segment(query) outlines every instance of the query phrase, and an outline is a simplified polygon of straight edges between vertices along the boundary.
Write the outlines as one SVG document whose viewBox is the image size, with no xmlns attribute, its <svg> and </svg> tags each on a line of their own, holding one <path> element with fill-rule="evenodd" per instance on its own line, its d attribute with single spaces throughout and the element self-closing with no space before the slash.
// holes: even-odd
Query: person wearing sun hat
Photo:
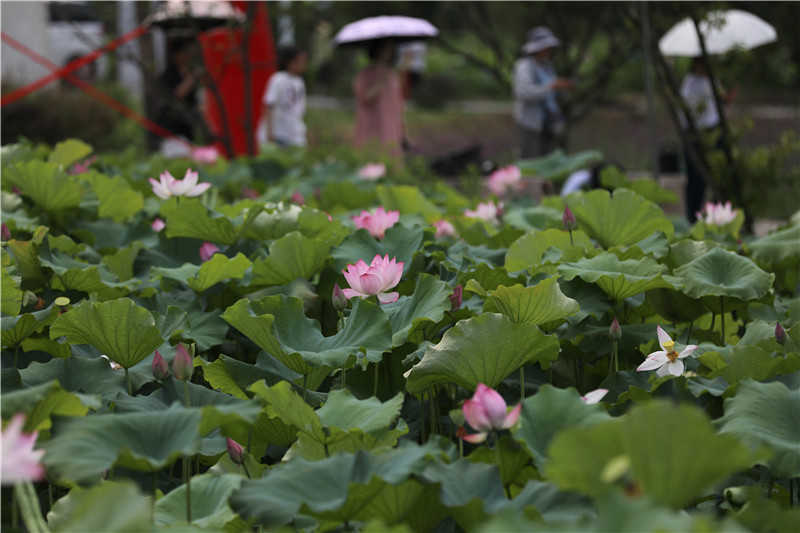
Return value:
<svg viewBox="0 0 800 533">
<path fill-rule="evenodd" d="M 514 65 L 513 74 L 514 119 L 519 131 L 520 158 L 532 158 L 544 156 L 556 148 L 558 139 L 564 132 L 565 122 L 557 101 L 557 91 L 572 89 L 573 83 L 566 78 L 558 77 L 552 64 L 549 59 L 553 49 L 561 45 L 561 41 L 547 27 L 539 26 L 528 32 L 526 41 L 521 48 L 521 56 Z"/>
</svg>

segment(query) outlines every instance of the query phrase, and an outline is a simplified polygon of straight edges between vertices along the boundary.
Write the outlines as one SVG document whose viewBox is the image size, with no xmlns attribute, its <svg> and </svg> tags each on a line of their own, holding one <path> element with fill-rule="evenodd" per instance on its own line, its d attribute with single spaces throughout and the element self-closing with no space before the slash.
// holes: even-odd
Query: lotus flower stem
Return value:
<svg viewBox="0 0 800 533">
<path fill-rule="evenodd" d="M 346 389 L 346 378 L 345 363 L 343 363 L 342 368 L 342 388 L 343 390 Z"/>
<path fill-rule="evenodd" d="M 493 430 L 491 438 L 494 442 L 495 446 L 495 459 L 498 469 L 501 470 L 501 453 L 499 439 L 499 435 Z"/>
<path fill-rule="evenodd" d="M 420 443 L 423 444 L 425 443 L 424 434 L 425 421 L 424 420 L 425 416 L 424 415 L 425 410 L 424 409 L 424 394 L 422 394 L 420 400 Z"/>
<path fill-rule="evenodd" d="M 13 363 L 13 368 L 16 369 L 17 369 L 18 358 L 19 348 L 19 344 L 15 347 Z"/>
<path fill-rule="evenodd" d="M 242 466 L 246 475 L 248 479 L 252 479 L 252 477 L 249 472 L 244 461 L 242 462 Z"/>
<path fill-rule="evenodd" d="M 31 481 L 27 481 L 14 486 L 15 508 L 17 508 L 28 531 L 32 533 L 49 533 L 49 529 L 42 516 L 38 498 Z"/>
<path fill-rule="evenodd" d="M 686 344 L 688 345 L 690 342 L 691 335 L 693 327 L 693 321 L 690 321 L 687 337 Z"/>
<path fill-rule="evenodd" d="M 721 325 L 722 345 L 724 346 L 726 343 L 725 338 L 725 321 L 724 302 L 723 297 L 724 296 L 720 295 L 720 311 L 721 321 L 720 319 Z"/>
<path fill-rule="evenodd" d="M 525 396 L 525 389 L 524 370 L 524 366 L 520 368 L 520 401 L 524 400 Z"/>
<path fill-rule="evenodd" d="M 430 427 L 431 425 L 430 435 L 433 435 L 437 433 L 436 420 L 436 415 L 434 403 L 433 399 L 434 395 L 433 389 L 432 387 L 428 389 L 428 396 L 430 415 Z"/>
<path fill-rule="evenodd" d="M 157 479 L 158 472 L 154 471 L 152 474 L 152 479 L 151 488 L 153 497 L 152 498 L 152 509 L 154 513 L 155 511 L 156 499 L 157 495 L 158 485 L 158 477 Z"/>
<path fill-rule="evenodd" d="M 132 391 L 132 385 L 130 377 L 128 368 L 127 367 L 123 370 L 125 370 L 125 374 L 128 392 L 130 396 L 133 396 Z"/>
<path fill-rule="evenodd" d="M 374 363 L 374 381 L 373 394 L 377 399 L 378 393 L 378 370 L 379 362 Z"/>
<path fill-rule="evenodd" d="M 187 521 L 190 525 L 192 523 L 191 512 L 191 470 L 190 460 L 188 456 L 183 459 L 183 468 L 184 474 L 186 481 L 186 509 Z"/>
<path fill-rule="evenodd" d="M 12 529 L 15 531 L 19 531 L 19 505 L 20 505 L 18 496 L 17 495 L 16 486 L 12 493 Z"/>
<path fill-rule="evenodd" d="M 307 391 L 308 380 L 308 376 L 306 373 L 303 377 L 303 400 L 306 401 Z"/>
</svg>

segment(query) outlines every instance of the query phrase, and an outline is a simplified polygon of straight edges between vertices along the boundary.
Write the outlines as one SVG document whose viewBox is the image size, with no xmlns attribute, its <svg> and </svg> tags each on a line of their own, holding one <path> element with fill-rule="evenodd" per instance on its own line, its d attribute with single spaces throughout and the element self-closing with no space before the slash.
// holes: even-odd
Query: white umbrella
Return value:
<svg viewBox="0 0 800 533">
<path fill-rule="evenodd" d="M 437 36 L 439 30 L 429 22 L 423 19 L 401 16 L 377 16 L 363 19 L 346 25 L 338 32 L 333 41 L 335 45 L 351 44 L 378 39 L 389 38 L 401 40 L 413 40 Z"/>
<path fill-rule="evenodd" d="M 202 30 L 217 26 L 226 25 L 229 21 L 242 22 L 246 17 L 244 13 L 238 12 L 228 1 L 202 1 L 168 0 L 157 7 L 151 16 L 150 21 L 156 25 L 166 27 L 190 27 L 197 26 Z"/>
<path fill-rule="evenodd" d="M 749 50 L 776 40 L 777 36 L 775 29 L 759 17 L 747 12 L 733 9 L 711 12 L 704 20 L 699 22 L 699 28 L 704 37 L 708 54 L 716 55 L 723 54 L 735 49 Z M 700 57 L 702 53 L 696 29 L 692 20 L 688 17 L 672 27 L 659 41 L 659 48 L 662 54 L 670 56 Z"/>
</svg>

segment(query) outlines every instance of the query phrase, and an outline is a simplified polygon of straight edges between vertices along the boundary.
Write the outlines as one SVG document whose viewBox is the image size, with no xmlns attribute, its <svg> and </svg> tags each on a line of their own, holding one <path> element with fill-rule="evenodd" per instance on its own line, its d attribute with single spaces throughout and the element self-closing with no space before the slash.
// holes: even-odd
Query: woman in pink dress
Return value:
<svg viewBox="0 0 800 533">
<path fill-rule="evenodd" d="M 371 43 L 367 52 L 372 62 L 358 73 L 353 86 L 356 104 L 355 146 L 361 147 L 377 144 L 391 156 L 398 157 L 402 154 L 402 144 L 404 136 L 403 114 L 404 110 L 404 103 L 400 78 L 392 67 L 395 51 L 394 42 L 387 40 L 379 40 Z"/>
</svg>

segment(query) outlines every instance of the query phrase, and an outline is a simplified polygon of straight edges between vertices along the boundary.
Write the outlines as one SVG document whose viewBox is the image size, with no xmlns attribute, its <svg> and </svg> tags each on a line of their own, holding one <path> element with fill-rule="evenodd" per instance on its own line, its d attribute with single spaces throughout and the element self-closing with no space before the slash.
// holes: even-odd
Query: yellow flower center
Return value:
<svg viewBox="0 0 800 533">
<path fill-rule="evenodd" d="M 668 341 L 663 343 L 663 347 L 667 353 L 666 354 L 670 362 L 674 362 L 679 356 L 678 352 L 674 350 L 674 345 L 675 345 L 674 341 Z"/>
</svg>

